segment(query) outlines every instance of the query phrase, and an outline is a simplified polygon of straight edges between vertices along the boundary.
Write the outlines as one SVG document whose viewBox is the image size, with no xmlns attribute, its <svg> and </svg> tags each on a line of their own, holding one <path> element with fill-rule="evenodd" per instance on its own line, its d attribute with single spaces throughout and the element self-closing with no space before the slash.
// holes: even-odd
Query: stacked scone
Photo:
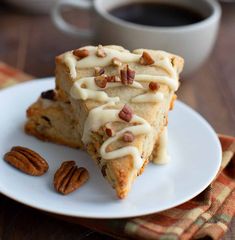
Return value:
<svg viewBox="0 0 235 240">
<path fill-rule="evenodd" d="M 144 49 L 138 49 L 130 52 L 120 46 L 88 46 L 64 53 L 56 58 L 56 89 L 42 93 L 40 98 L 27 111 L 28 121 L 25 126 L 26 132 L 42 139 L 71 146 L 85 149 L 100 168 L 102 174 L 114 188 L 119 198 L 124 198 L 128 193 L 135 178 L 142 173 L 145 165 L 150 161 L 157 163 L 164 163 L 168 158 L 166 146 L 167 142 L 167 134 L 168 112 L 172 107 L 176 97 L 175 92 L 179 86 L 179 75 L 183 67 L 183 59 L 175 55 L 164 52 Z"/>
</svg>

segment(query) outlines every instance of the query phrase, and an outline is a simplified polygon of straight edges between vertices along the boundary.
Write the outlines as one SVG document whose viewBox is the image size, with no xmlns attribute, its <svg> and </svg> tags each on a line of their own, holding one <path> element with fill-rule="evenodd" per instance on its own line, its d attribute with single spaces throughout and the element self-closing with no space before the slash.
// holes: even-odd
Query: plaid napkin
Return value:
<svg viewBox="0 0 235 240">
<path fill-rule="evenodd" d="M 100 232 L 122 239 L 170 240 L 205 239 L 220 239 L 228 229 L 230 223 L 235 213 L 235 138 L 222 135 L 219 136 L 223 151 L 223 158 L 221 167 L 217 176 L 207 189 L 193 199 L 179 206 L 156 214 L 140 217 L 126 219 L 104 220 L 99 220 L 56 216 L 65 220 L 80 224 Z M 0 89 L 22 81 L 32 79 L 32 77 L 10 67 L 5 64 L 0 62 Z"/>
<path fill-rule="evenodd" d="M 27 80 L 31 80 L 33 77 L 9 66 L 2 62 L 0 62 L 0 89 L 3 88 L 8 87 L 13 85 Z"/>
</svg>

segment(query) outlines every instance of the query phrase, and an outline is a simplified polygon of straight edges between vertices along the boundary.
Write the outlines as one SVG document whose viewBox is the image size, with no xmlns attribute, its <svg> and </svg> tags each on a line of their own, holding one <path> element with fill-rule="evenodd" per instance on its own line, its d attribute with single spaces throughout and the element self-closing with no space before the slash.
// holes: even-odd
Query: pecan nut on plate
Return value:
<svg viewBox="0 0 235 240">
<path fill-rule="evenodd" d="M 48 164 L 45 159 L 40 156 L 39 154 L 32 150 L 31 149 L 19 146 L 14 146 L 16 147 L 12 147 L 12 149 L 4 155 L 4 160 L 14 167 L 27 174 L 35 176 L 40 176 L 47 172 L 48 168 L 49 168 Z"/>
<path fill-rule="evenodd" d="M 81 167 L 77 167 L 74 161 L 65 161 L 56 172 L 54 176 L 54 186 L 56 190 L 60 193 L 65 195 L 70 193 L 74 191 L 80 187 L 87 181 L 89 177 L 89 173 L 88 172 L 85 168 Z"/>
</svg>

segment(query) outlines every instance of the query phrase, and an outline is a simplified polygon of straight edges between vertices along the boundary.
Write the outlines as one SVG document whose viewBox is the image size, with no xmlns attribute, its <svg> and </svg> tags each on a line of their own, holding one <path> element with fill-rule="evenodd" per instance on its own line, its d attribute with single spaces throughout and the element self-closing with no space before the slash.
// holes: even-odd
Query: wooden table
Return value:
<svg viewBox="0 0 235 240">
<path fill-rule="evenodd" d="M 182 85 L 179 91 L 179 98 L 191 106 L 205 117 L 215 129 L 217 132 L 231 135 L 235 135 L 235 30 L 235 4 L 223 4 L 223 14 L 221 26 L 217 42 L 214 51 L 204 66 L 193 75 L 182 80 Z M 54 57 L 59 54 L 67 50 L 79 47 L 88 43 L 80 39 L 74 39 L 64 35 L 55 28 L 50 20 L 49 16 L 42 16 L 28 15 L 9 8 L 0 3 L 0 60 L 5 62 L 30 74 L 37 77 L 42 77 L 54 75 Z M 93 231 L 80 226 L 64 222 L 48 216 L 41 212 L 22 205 L 1 195 L 0 196 L 0 240 L 43 239 L 55 239 L 60 240 L 71 239 L 90 239 L 94 240 L 99 239 L 113 239 Z M 89 23 L 89 16 L 79 13 L 79 24 L 85 26 Z M 235 230 L 231 228 L 225 239 L 234 239 L 234 234 Z"/>
</svg>

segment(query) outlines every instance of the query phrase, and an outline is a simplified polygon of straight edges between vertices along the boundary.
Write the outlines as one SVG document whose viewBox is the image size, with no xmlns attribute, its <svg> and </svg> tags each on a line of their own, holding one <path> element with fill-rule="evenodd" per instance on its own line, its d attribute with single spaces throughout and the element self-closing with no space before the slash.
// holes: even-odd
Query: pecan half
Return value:
<svg viewBox="0 0 235 240">
<path fill-rule="evenodd" d="M 126 65 L 120 72 L 121 80 L 124 85 L 133 84 L 133 83 L 135 76 L 135 71 L 130 69 L 128 65 Z"/>
<path fill-rule="evenodd" d="M 160 87 L 158 83 L 154 82 L 150 82 L 149 85 L 149 89 L 152 91 L 157 91 Z"/>
<path fill-rule="evenodd" d="M 51 100 L 53 101 L 56 100 L 56 94 L 54 90 L 48 90 L 41 93 L 41 98 Z"/>
<path fill-rule="evenodd" d="M 95 76 L 99 76 L 105 73 L 105 69 L 100 67 L 95 67 L 94 70 L 94 74 Z"/>
<path fill-rule="evenodd" d="M 127 131 L 123 134 L 123 138 L 122 138 L 124 142 L 133 142 L 135 138 L 132 132 L 131 131 Z"/>
<path fill-rule="evenodd" d="M 73 50 L 73 55 L 74 55 L 80 59 L 84 58 L 88 56 L 89 56 L 89 51 L 86 49 L 77 49 Z"/>
<path fill-rule="evenodd" d="M 144 51 L 141 57 L 139 62 L 141 63 L 139 64 L 146 65 L 152 65 L 154 62 L 153 58 L 151 56 L 148 52 Z"/>
<path fill-rule="evenodd" d="M 122 62 L 117 58 L 115 56 L 112 60 L 112 64 L 115 66 L 120 67 L 122 66 Z"/>
<path fill-rule="evenodd" d="M 88 179 L 89 175 L 88 171 L 84 168 L 80 167 L 78 168 L 75 163 L 74 161 L 65 161 L 56 172 L 54 176 L 54 186 L 56 190 L 60 193 L 65 195 L 70 193 L 74 191 L 84 184 Z"/>
<path fill-rule="evenodd" d="M 133 116 L 133 112 L 131 108 L 126 104 L 124 106 L 119 113 L 119 118 L 127 122 L 130 122 Z"/>
<path fill-rule="evenodd" d="M 97 86 L 101 88 L 105 88 L 107 84 L 107 76 L 106 75 L 103 75 L 95 77 L 95 82 Z"/>
<path fill-rule="evenodd" d="M 106 57 L 106 54 L 102 45 L 98 45 L 96 54 L 97 56 L 98 57 L 102 57 L 100 58 Z"/>
<path fill-rule="evenodd" d="M 4 160 L 16 168 L 25 173 L 31 175 L 35 176 L 39 176 L 43 175 L 47 171 L 49 167 L 48 164 L 44 158 L 43 158 L 37 153 L 30 149 L 24 147 L 18 146 L 14 146 L 16 147 L 12 147 L 12 149 L 4 155 Z"/>
</svg>

